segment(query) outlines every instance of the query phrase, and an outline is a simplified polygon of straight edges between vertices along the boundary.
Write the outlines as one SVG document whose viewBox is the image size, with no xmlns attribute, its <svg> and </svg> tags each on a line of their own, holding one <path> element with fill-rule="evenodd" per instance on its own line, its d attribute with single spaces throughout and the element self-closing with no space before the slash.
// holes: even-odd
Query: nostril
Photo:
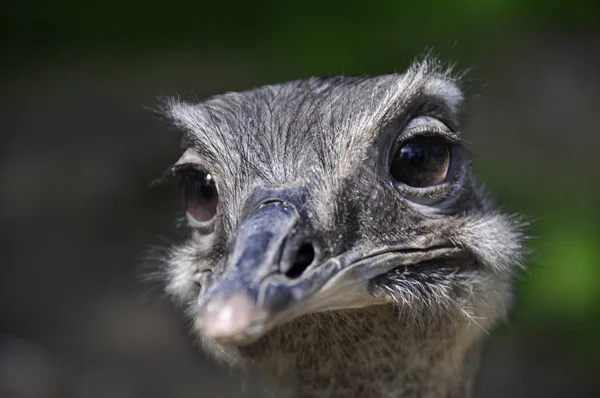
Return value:
<svg viewBox="0 0 600 398">
<path fill-rule="evenodd" d="M 314 260 L 315 256 L 315 251 L 314 247 L 312 243 L 303 243 L 298 249 L 292 263 L 290 267 L 285 274 L 290 278 L 297 278 L 311 265 Z"/>
</svg>

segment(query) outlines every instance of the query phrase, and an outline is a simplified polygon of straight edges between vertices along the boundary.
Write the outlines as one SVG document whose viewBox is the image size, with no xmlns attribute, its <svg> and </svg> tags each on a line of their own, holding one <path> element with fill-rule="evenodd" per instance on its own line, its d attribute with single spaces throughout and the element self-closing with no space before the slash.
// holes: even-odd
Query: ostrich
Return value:
<svg viewBox="0 0 600 398">
<path fill-rule="evenodd" d="M 500 212 L 473 179 L 466 145 L 459 133 L 459 116 L 463 100 L 456 78 L 432 59 L 414 63 L 406 72 L 384 76 L 312 78 L 216 96 L 198 104 L 167 99 L 159 112 L 182 136 L 182 156 L 168 171 L 179 178 L 188 234 L 185 241 L 170 248 L 162 266 L 165 289 L 190 320 L 191 334 L 202 348 L 218 360 L 255 370 L 271 382 L 274 397 L 469 397 L 471 392 L 482 336 L 505 315 L 511 299 L 511 281 L 522 260 L 524 238 L 520 219 Z"/>
</svg>

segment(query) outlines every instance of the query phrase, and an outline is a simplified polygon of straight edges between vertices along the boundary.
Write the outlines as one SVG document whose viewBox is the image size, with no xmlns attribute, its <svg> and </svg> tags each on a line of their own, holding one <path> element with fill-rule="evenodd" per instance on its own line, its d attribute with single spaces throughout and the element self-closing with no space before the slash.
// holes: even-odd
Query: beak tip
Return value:
<svg viewBox="0 0 600 398">
<path fill-rule="evenodd" d="M 220 297 L 216 298 L 206 305 L 199 315 L 196 320 L 196 325 L 203 333 L 203 334 L 220 342 L 228 342 L 235 341 L 243 337 L 248 329 L 255 319 L 257 314 L 256 306 L 252 299 L 245 292 L 238 292 L 231 296 L 227 297 Z"/>
</svg>

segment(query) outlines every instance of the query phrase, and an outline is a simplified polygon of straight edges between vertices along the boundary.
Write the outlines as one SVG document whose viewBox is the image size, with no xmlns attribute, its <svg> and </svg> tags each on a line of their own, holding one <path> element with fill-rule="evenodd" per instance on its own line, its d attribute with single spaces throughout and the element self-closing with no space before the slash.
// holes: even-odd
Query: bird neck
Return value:
<svg viewBox="0 0 600 398">
<path fill-rule="evenodd" d="M 471 387 L 479 356 L 478 343 L 479 330 L 456 319 L 442 318 L 410 317 L 391 305 L 386 305 L 353 310 L 337 311 L 310 315 L 296 320 L 274 330 L 257 343 L 241 348 L 240 353 L 252 367 L 276 382 L 275 396 L 304 397 L 346 397 L 357 396 L 380 397 L 428 397 L 433 398 L 470 396 Z"/>
</svg>

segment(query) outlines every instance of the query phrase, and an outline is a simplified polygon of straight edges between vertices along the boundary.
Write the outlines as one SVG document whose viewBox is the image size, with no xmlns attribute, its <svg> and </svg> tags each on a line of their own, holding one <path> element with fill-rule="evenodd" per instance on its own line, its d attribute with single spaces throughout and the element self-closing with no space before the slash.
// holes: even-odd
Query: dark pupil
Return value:
<svg viewBox="0 0 600 398">
<path fill-rule="evenodd" d="M 439 184 L 444 181 L 447 174 L 450 160 L 450 153 L 448 144 L 442 138 L 426 137 L 414 139 L 408 142 L 396 151 L 391 160 L 390 168 L 390 172 L 393 178 L 398 181 L 414 187 L 426 187 Z"/>
<path fill-rule="evenodd" d="M 181 189 L 183 203 L 186 210 L 193 218 L 201 222 L 208 221 L 214 217 L 218 201 L 218 195 L 214 181 L 210 175 L 202 171 L 193 169 L 185 171 L 182 176 Z"/>
</svg>

